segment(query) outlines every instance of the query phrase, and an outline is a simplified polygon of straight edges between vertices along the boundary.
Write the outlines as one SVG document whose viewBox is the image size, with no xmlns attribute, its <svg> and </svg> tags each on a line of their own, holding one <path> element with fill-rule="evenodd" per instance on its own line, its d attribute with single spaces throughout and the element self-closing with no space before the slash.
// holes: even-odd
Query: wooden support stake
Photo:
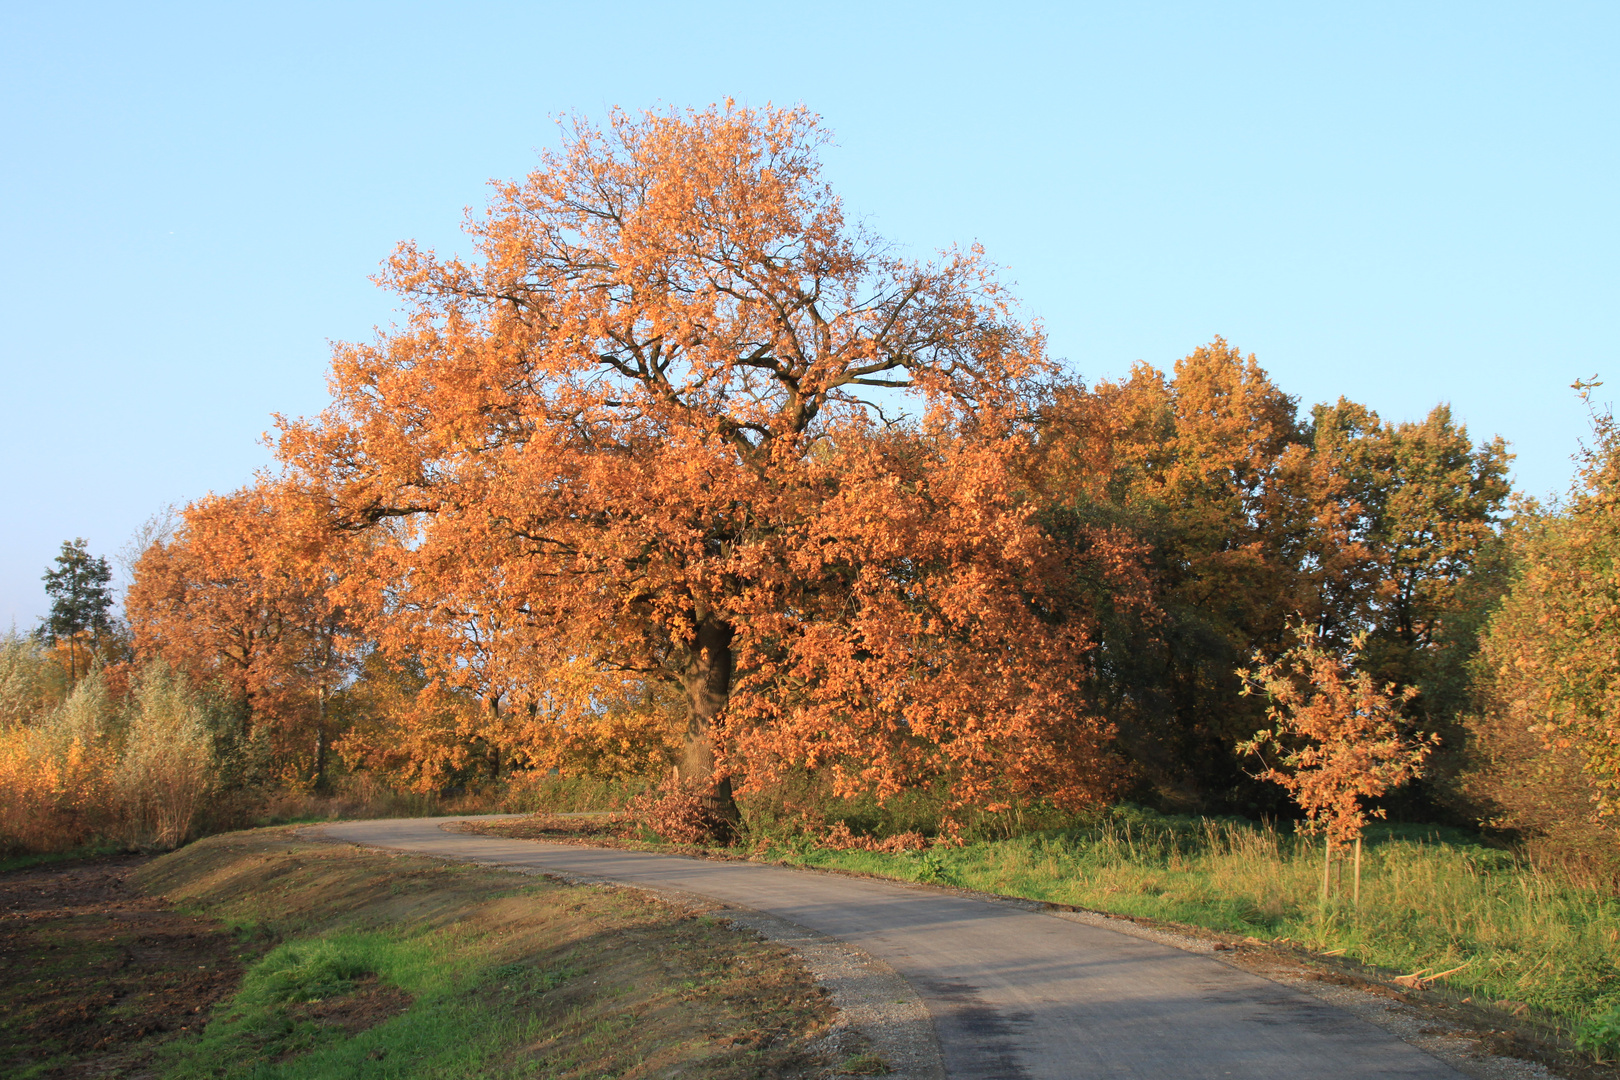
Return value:
<svg viewBox="0 0 1620 1080">
<path fill-rule="evenodd" d="M 1359 913 L 1359 899 L 1361 868 L 1361 851 L 1362 845 L 1361 836 L 1358 834 L 1355 840 L 1354 865 L 1353 906 Z"/>
</svg>

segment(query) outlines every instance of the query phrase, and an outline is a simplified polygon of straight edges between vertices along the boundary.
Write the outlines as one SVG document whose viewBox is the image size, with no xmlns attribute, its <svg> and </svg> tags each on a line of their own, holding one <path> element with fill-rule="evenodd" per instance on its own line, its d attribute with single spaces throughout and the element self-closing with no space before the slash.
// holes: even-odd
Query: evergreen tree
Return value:
<svg viewBox="0 0 1620 1080">
<path fill-rule="evenodd" d="M 113 602 L 110 569 L 105 558 L 90 556 L 85 539 L 79 538 L 73 541 L 64 541 L 54 569 L 48 568 L 42 578 L 51 601 L 50 613 L 42 622 L 38 632 L 40 639 L 54 646 L 64 639 L 69 645 L 70 678 L 77 679 L 76 644 L 82 635 L 89 634 L 96 648 L 111 628 L 110 610 Z"/>
</svg>

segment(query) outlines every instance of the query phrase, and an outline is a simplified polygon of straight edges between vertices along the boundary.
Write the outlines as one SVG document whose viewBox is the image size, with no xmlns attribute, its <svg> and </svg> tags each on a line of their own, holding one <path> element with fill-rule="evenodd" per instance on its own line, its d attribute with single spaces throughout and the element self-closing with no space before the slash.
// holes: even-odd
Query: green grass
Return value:
<svg viewBox="0 0 1620 1080">
<path fill-rule="evenodd" d="M 354 1076 L 470 1077 L 480 1075 L 517 1075 L 531 1070 L 510 1068 L 511 1047 L 538 1039 L 543 1021 L 535 1012 L 500 1007 L 516 997 L 540 995 L 562 984 L 572 969 L 538 969 L 532 964 L 489 965 L 463 933 L 445 929 L 413 937 L 383 933 L 341 934 L 292 942 L 277 947 L 250 969 L 232 1003 L 208 1025 L 199 1041 L 173 1047 L 166 1076 L 179 1080 L 224 1077 L 260 1080 L 285 1077 Z M 379 1024 L 353 1034 L 308 1015 L 310 1007 L 353 997 L 358 984 L 368 978 L 409 995 L 408 1008 Z"/>
<path fill-rule="evenodd" d="M 769 854 L 786 862 L 959 886 L 1270 939 L 1285 939 L 1319 952 L 1337 952 L 1364 963 L 1405 973 L 1464 968 L 1444 981 L 1446 989 L 1484 1003 L 1529 1008 L 1601 1050 L 1603 1024 L 1620 1035 L 1620 898 L 1542 869 L 1455 831 L 1393 827 L 1371 832 L 1364 846 L 1360 909 L 1351 907 L 1349 867 L 1329 904 L 1321 904 L 1322 841 L 1244 822 L 1169 818 L 1134 810 L 1118 810 L 1094 826 L 901 854 L 779 846 Z"/>
</svg>

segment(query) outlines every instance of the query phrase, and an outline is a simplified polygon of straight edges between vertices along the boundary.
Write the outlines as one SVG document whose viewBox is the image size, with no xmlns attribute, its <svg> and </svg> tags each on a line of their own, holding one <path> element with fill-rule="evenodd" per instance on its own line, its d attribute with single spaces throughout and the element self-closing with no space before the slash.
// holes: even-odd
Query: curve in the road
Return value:
<svg viewBox="0 0 1620 1080">
<path fill-rule="evenodd" d="M 328 836 L 365 845 L 696 894 L 758 910 L 849 943 L 891 965 L 918 990 L 933 1017 L 948 1075 L 956 1080 L 1077 1080 L 1095 1078 L 1155 1080 L 1458 1079 L 1461 1073 L 1383 1030 L 1293 989 L 1202 956 L 1106 929 L 954 893 L 766 865 L 485 837 L 442 830 L 443 818 L 340 823 L 324 828 Z"/>
</svg>

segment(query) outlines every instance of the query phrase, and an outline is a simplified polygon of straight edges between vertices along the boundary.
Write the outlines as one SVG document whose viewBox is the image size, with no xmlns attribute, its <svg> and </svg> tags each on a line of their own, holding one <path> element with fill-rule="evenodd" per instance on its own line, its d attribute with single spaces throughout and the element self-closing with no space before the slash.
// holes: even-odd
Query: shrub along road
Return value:
<svg viewBox="0 0 1620 1080">
<path fill-rule="evenodd" d="M 699 895 L 764 912 L 857 946 L 896 969 L 919 991 L 934 1021 L 948 1075 L 955 1080 L 1071 1080 L 1082 1077 L 1286 1080 L 1332 1074 L 1336 1080 L 1461 1077 L 1454 1069 L 1383 1030 L 1282 984 L 1194 953 L 1033 910 L 926 888 L 750 863 L 485 837 L 444 831 L 444 818 L 353 822 L 324 827 L 332 839 L 492 865 L 586 877 Z"/>
</svg>

